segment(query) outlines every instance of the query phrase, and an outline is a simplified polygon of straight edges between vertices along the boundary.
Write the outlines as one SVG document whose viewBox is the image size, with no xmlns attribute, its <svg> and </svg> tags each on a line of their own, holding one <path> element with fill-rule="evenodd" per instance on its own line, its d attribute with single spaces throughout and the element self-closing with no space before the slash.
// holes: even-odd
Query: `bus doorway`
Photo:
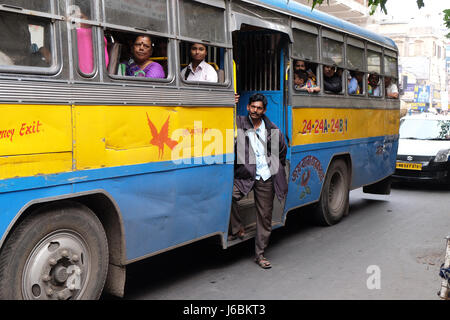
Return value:
<svg viewBox="0 0 450 320">
<path fill-rule="evenodd" d="M 256 93 L 261 93 L 266 96 L 268 102 L 266 114 L 271 121 L 286 135 L 286 127 L 287 93 L 285 81 L 285 69 L 288 62 L 288 48 L 289 40 L 287 35 L 279 32 L 243 24 L 239 30 L 233 32 L 233 58 L 236 65 L 236 86 L 237 92 L 240 96 L 236 111 L 236 115 L 248 115 L 247 106 L 250 96 Z M 256 223 L 253 191 L 250 194 L 239 202 L 239 209 L 246 232 L 249 238 L 253 236 Z M 274 208 L 272 218 L 272 227 L 283 226 L 283 219 L 284 203 L 280 204 L 275 195 L 274 202 Z M 239 240 L 233 240 L 229 245 L 239 242 Z"/>
</svg>

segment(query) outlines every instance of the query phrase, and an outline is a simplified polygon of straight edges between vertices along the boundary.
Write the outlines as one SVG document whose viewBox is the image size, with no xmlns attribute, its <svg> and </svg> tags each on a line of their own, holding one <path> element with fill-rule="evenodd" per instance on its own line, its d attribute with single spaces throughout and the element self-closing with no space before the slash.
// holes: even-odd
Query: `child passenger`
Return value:
<svg viewBox="0 0 450 320">
<path fill-rule="evenodd" d="M 305 71 L 301 70 L 296 70 L 294 73 L 294 88 L 297 90 L 303 91 L 307 91 L 308 93 L 319 92 L 321 88 L 317 86 L 312 80 L 313 79 L 308 78 L 308 74 Z"/>
</svg>

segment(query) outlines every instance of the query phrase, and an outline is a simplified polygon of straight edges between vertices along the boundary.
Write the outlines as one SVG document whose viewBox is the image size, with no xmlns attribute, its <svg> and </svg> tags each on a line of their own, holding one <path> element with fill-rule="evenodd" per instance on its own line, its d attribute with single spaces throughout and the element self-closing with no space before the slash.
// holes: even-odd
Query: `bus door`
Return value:
<svg viewBox="0 0 450 320">
<path fill-rule="evenodd" d="M 236 64 L 236 70 L 237 92 L 240 96 L 236 111 L 236 115 L 248 115 L 247 106 L 249 97 L 255 93 L 261 93 L 265 95 L 268 101 L 267 110 L 266 114 L 271 121 L 278 126 L 281 131 L 286 134 L 286 109 L 287 111 L 285 92 L 284 88 L 285 84 L 285 58 L 288 48 L 289 40 L 288 36 L 282 33 L 266 29 L 246 25 L 242 25 L 240 30 L 233 32 L 233 58 Z M 252 191 L 249 195 L 239 202 L 240 210 L 243 222 L 246 227 L 246 231 L 251 230 L 255 223 L 254 204 Z M 275 199 L 272 223 L 273 226 L 282 225 L 284 205 Z"/>
</svg>

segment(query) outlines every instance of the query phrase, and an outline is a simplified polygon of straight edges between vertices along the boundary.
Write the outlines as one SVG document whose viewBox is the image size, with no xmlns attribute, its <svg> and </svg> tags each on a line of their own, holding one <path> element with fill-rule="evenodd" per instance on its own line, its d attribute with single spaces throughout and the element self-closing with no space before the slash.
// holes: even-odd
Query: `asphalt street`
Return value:
<svg viewBox="0 0 450 320">
<path fill-rule="evenodd" d="M 361 188 L 350 192 L 350 214 L 337 225 L 330 227 L 318 227 L 308 222 L 306 208 L 288 215 L 286 227 L 274 230 L 266 255 L 273 265 L 272 269 L 263 270 L 253 262 L 254 242 L 250 240 L 225 250 L 213 245 L 211 241 L 198 242 L 131 265 L 127 268 L 127 281 L 124 299 L 140 300 L 191 299 L 268 299 L 299 300 L 308 299 L 331 300 L 337 299 L 352 300 L 366 299 L 373 300 L 384 299 L 393 300 L 402 299 L 439 300 L 437 293 L 440 287 L 439 269 L 445 254 L 445 237 L 450 234 L 450 204 L 448 187 L 415 185 L 411 186 L 395 186 L 389 196 L 372 195 L 363 193 Z M 103 299 L 116 299 L 105 295 Z"/>
</svg>

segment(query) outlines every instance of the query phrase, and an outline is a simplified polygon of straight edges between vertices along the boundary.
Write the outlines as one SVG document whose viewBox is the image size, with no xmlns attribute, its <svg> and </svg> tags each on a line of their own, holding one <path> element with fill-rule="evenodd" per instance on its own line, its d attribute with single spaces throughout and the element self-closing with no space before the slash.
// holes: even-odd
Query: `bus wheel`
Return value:
<svg viewBox="0 0 450 320">
<path fill-rule="evenodd" d="M 83 299 L 99 299 L 106 279 L 108 267 L 108 246 L 105 232 L 99 220 L 91 210 L 84 206 L 73 202 L 66 202 L 53 206 L 47 206 L 25 218 L 14 230 L 7 240 L 0 254 L 0 299 L 50 300 Z"/>
<path fill-rule="evenodd" d="M 314 218 L 320 225 L 329 226 L 336 224 L 342 219 L 342 217 L 348 213 L 349 201 L 349 195 L 348 170 L 345 161 L 339 159 L 334 161 L 333 161 L 328 170 L 324 183 L 321 195 L 318 204 L 314 213 Z"/>
</svg>

